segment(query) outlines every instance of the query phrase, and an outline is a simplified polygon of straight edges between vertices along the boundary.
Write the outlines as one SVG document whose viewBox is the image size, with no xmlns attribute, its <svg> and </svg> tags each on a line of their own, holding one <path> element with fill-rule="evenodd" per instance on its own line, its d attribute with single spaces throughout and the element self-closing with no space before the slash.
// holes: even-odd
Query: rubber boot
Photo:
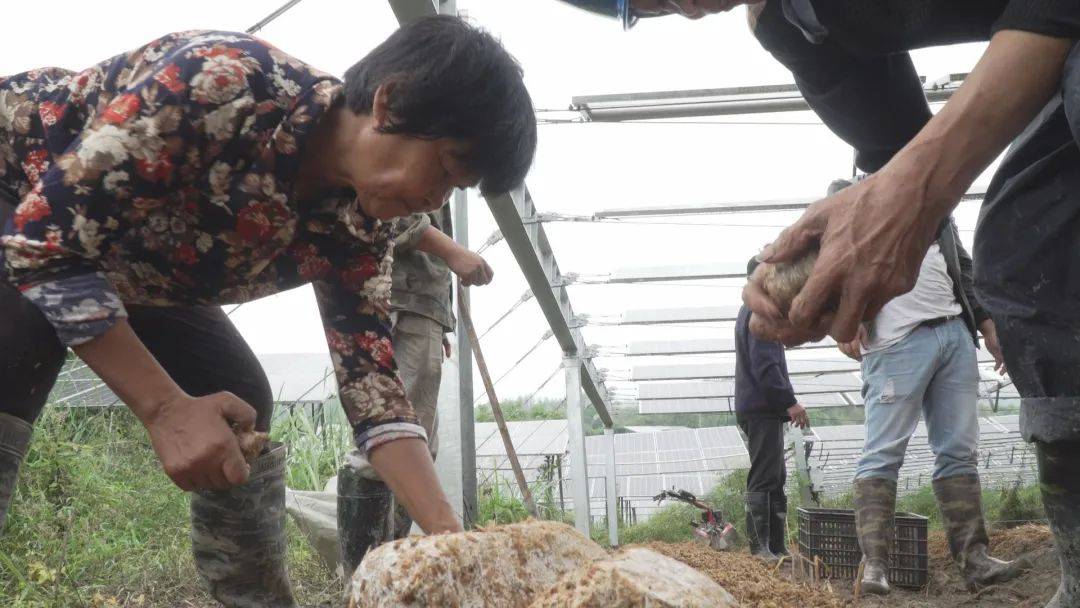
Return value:
<svg viewBox="0 0 1080 608">
<path fill-rule="evenodd" d="M 769 494 L 765 492 L 747 492 L 745 501 L 746 505 L 746 531 L 751 555 L 766 562 L 776 562 L 779 558 L 770 551 L 770 522 L 771 518 Z"/>
<path fill-rule="evenodd" d="M 27 451 L 32 433 L 32 425 L 22 419 L 6 414 L 0 413 L 0 532 L 2 532 L 8 508 L 15 490 L 19 470 Z"/>
<path fill-rule="evenodd" d="M 981 485 L 978 475 L 960 475 L 933 480 L 932 484 L 935 496 L 942 514 L 951 553 L 960 569 L 969 589 L 973 591 L 986 586 L 1010 580 L 1023 572 L 1030 564 L 1023 560 L 1005 561 L 991 557 L 988 553 L 989 538 L 985 526 L 981 503 Z"/>
<path fill-rule="evenodd" d="M 1045 510 L 1053 534 L 1061 569 L 1061 579 L 1056 593 L 1045 608 L 1069 608 L 1080 606 L 1080 474 L 1080 443 L 1049 443 L 1035 442 L 1039 467 L 1040 487 Z"/>
<path fill-rule="evenodd" d="M 404 506 L 395 502 L 393 518 L 393 539 L 400 539 L 408 537 L 413 525 L 413 521 Z"/>
<path fill-rule="evenodd" d="M 896 491 L 896 481 L 878 478 L 855 479 L 854 486 L 854 501 L 857 536 L 863 555 L 863 573 L 861 581 L 861 588 L 863 593 L 884 595 L 889 593 L 888 575 L 890 550 L 893 544 Z"/>
<path fill-rule="evenodd" d="M 384 482 L 367 479 L 353 467 L 346 465 L 339 470 L 338 483 L 338 529 L 343 569 L 348 581 L 367 552 L 381 544 L 393 539 L 393 494 Z"/>
<path fill-rule="evenodd" d="M 790 553 L 787 548 L 786 528 L 788 501 L 783 491 L 770 492 L 769 504 L 770 512 L 769 543 L 769 550 L 778 557 L 790 558 Z"/>
<path fill-rule="evenodd" d="M 199 491 L 192 494 L 191 506 L 192 522 L 192 542 L 197 570 L 206 582 L 212 596 L 226 608 L 293 608 L 297 606 L 292 591 L 285 563 L 286 546 L 285 475 L 285 446 L 273 441 L 251 466 L 249 479 L 245 484 L 223 491 Z"/>
</svg>

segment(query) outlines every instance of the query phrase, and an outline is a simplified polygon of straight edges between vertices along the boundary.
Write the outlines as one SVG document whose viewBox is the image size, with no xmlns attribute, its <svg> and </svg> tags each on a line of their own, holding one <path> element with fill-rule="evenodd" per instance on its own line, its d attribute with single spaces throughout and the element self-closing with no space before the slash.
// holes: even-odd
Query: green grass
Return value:
<svg viewBox="0 0 1080 608">
<path fill-rule="evenodd" d="M 125 409 L 48 410 L 38 424 L 0 543 L 0 607 L 47 608 L 133 606 L 178 608 L 211 606 L 194 569 L 189 539 L 188 495 L 176 489 L 160 469 L 142 428 Z M 282 413 L 275 421 L 272 437 L 289 443 L 288 477 L 290 488 L 319 490 L 335 472 L 352 441 L 347 428 L 332 420 L 317 433 L 309 416 L 298 411 Z M 323 565 L 290 519 L 288 561 L 299 600 L 304 606 L 337 604 L 342 586 Z M 620 527 L 620 542 L 626 544 L 657 540 L 675 542 L 692 539 L 691 522 L 700 516 L 694 508 L 677 503 L 665 506 L 646 521 Z M 984 491 L 984 508 L 989 521 L 1031 520 L 1043 517 L 1037 487 Z M 509 523 L 526 518 L 527 511 L 505 482 L 482 487 L 479 503 L 480 523 Z M 743 498 L 746 471 L 737 471 L 726 477 L 705 497 L 743 533 Z M 546 471 L 532 489 L 543 518 L 573 523 L 573 513 L 559 511 L 553 484 L 556 472 Z M 929 486 L 900 499 L 897 509 L 929 515 L 932 528 L 941 525 Z M 794 534 L 798 496 L 789 498 L 789 535 Z M 606 526 L 602 522 L 591 531 L 595 540 L 607 544 Z M 849 494 L 830 501 L 829 506 L 851 507 Z"/>
<path fill-rule="evenodd" d="M 126 410 L 110 409 L 94 411 L 49 409 L 36 426 L 35 437 L 19 478 L 16 495 L 0 542 L 0 607 L 59 608 L 90 606 L 139 606 L 156 607 L 211 606 L 194 569 L 189 538 L 188 495 L 177 489 L 161 471 L 141 426 Z M 322 565 L 290 521 L 288 560 L 300 601 L 309 606 L 340 598 L 340 585 Z"/>
</svg>

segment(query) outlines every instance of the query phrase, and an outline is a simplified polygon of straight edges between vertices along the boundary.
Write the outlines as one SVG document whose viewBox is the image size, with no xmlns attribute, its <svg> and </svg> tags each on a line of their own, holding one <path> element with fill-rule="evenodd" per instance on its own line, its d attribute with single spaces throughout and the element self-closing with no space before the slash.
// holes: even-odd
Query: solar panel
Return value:
<svg viewBox="0 0 1080 608">
<path fill-rule="evenodd" d="M 1034 455 L 1030 446 L 1023 441 L 1016 429 L 1016 416 L 981 417 L 979 421 L 980 432 L 977 459 L 979 473 L 985 487 L 1000 487 L 1017 483 L 1032 483 L 1036 477 Z M 817 427 L 812 430 L 813 447 L 808 460 L 815 487 L 830 497 L 851 491 L 851 483 L 864 446 L 864 425 L 844 425 L 830 427 Z M 931 481 L 936 459 L 930 446 L 925 424 L 920 421 L 907 446 L 898 484 L 901 494 L 917 490 Z"/>
<path fill-rule="evenodd" d="M 631 342 L 627 345 L 626 356 L 690 355 L 701 354 L 731 354 L 735 352 L 735 340 L 731 338 L 715 338 L 711 339 L 644 341 Z M 835 342 L 829 337 L 820 342 L 807 344 L 796 348 L 796 350 L 803 350 L 835 348 Z"/>
<path fill-rule="evenodd" d="M 664 489 L 685 489 L 699 495 L 707 493 L 726 473 L 749 467 L 749 458 L 738 429 L 734 426 L 691 429 L 680 429 L 647 433 L 626 433 L 614 435 L 617 470 L 617 489 L 619 497 L 639 511 L 639 516 L 646 516 L 657 507 L 650 498 Z M 603 436 L 588 436 L 586 440 L 591 511 L 595 517 L 604 514 L 606 488 L 604 481 L 608 437 Z M 570 467 L 563 465 L 564 483 L 568 489 Z"/>
<path fill-rule="evenodd" d="M 49 396 L 49 403 L 55 406 L 66 407 L 104 407 L 120 403 L 119 399 L 87 365 L 76 357 L 71 356 L 65 363 Z"/>
<path fill-rule="evenodd" d="M 687 264 L 667 266 L 627 268 L 617 269 L 608 276 L 606 283 L 631 283 L 657 281 L 732 278 L 744 278 L 746 274 L 746 262 L 715 262 L 707 264 Z"/>
<path fill-rule="evenodd" d="M 736 320 L 740 306 L 714 306 L 628 310 L 622 314 L 620 324 L 625 325 L 638 325 L 684 323 L 715 322 L 731 322 Z"/>
<path fill-rule="evenodd" d="M 726 362 L 634 366 L 631 371 L 631 381 L 641 381 L 688 380 L 702 379 L 733 380 L 735 373 L 735 361 Z M 843 372 L 856 372 L 860 370 L 860 363 L 853 361 L 828 361 L 809 359 L 795 359 L 787 361 L 789 377 Z"/>
</svg>

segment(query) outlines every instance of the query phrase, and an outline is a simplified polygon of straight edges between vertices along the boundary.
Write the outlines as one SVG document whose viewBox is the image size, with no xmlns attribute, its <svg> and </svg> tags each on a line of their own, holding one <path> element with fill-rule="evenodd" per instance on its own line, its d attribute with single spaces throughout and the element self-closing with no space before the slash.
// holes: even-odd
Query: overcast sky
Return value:
<svg viewBox="0 0 1080 608">
<path fill-rule="evenodd" d="M 733 118 L 701 119 L 685 124 L 561 124 L 540 126 L 540 148 L 527 184 L 540 211 L 582 216 L 608 208 L 820 196 L 832 179 L 850 175 L 852 152 L 808 112 Z M 499 37 L 526 69 L 526 81 L 538 109 L 565 109 L 574 95 L 791 83 L 792 76 L 759 47 L 747 29 L 743 9 L 693 22 L 677 17 L 645 20 L 628 33 L 616 23 L 575 10 L 552 0 L 458 0 L 459 10 Z M 37 3 L 5 2 L 5 32 L 0 38 L 0 75 L 51 65 L 78 70 L 166 33 L 191 28 L 243 30 L 280 5 L 283 0 L 187 0 L 181 4 L 123 0 L 102 3 L 62 0 L 47 4 L 48 16 Z M 563 271 L 600 275 L 618 268 L 744 261 L 796 217 L 788 212 L 602 224 L 560 222 L 545 226 Z M 338 76 L 393 31 L 397 23 L 385 0 L 305 0 L 259 33 L 284 51 Z M 325 352 L 326 346 L 309 287 L 245 305 L 233 317 L 256 352 Z M 691 281 L 656 285 L 585 285 L 570 287 L 576 312 L 613 317 L 628 309 L 739 303 L 737 283 Z M 540 339 L 547 327 L 535 303 L 527 302 L 482 341 L 491 369 L 499 376 Z M 481 331 L 519 300 L 527 287 L 504 242 L 483 252 L 497 272 L 493 285 L 473 291 L 474 316 Z M 497 386 L 504 397 L 530 393 L 559 366 L 561 354 L 554 340 L 548 340 Z M 637 329 L 587 328 L 588 342 L 616 348 L 632 340 L 730 336 L 730 326 Z M 928 79 L 971 69 L 985 45 L 974 44 L 916 52 L 915 65 Z M 478 247 L 496 228 L 484 201 L 470 193 L 470 242 Z M 955 214 L 969 246 L 978 206 L 965 203 Z M 613 356 L 597 363 L 615 370 L 627 367 L 627 359 Z M 558 398 L 564 391 L 559 374 L 543 393 Z"/>
</svg>

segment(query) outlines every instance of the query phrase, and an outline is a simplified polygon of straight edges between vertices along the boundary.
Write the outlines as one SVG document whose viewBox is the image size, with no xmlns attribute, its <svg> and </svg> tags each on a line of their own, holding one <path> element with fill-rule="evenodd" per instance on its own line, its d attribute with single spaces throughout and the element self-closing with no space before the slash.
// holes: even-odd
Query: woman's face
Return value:
<svg viewBox="0 0 1080 608">
<path fill-rule="evenodd" d="M 467 145 L 459 140 L 445 138 L 437 139 L 423 139 L 402 134 L 388 134 L 379 130 L 390 122 L 386 109 L 385 93 L 381 87 L 377 92 L 372 115 L 374 119 L 358 138 L 356 190 L 360 206 L 367 215 L 382 220 L 437 210 L 446 202 L 454 188 L 468 188 L 476 185 L 478 178 L 472 174 L 461 160 L 467 150 Z"/>
<path fill-rule="evenodd" d="M 361 207 L 367 215 L 382 220 L 437 210 L 446 202 L 454 188 L 466 188 L 476 185 L 477 180 L 469 176 L 460 158 L 465 147 L 459 141 L 448 139 L 426 140 L 398 134 L 379 134 L 377 144 L 367 149 L 363 177 L 355 186 Z"/>
</svg>

